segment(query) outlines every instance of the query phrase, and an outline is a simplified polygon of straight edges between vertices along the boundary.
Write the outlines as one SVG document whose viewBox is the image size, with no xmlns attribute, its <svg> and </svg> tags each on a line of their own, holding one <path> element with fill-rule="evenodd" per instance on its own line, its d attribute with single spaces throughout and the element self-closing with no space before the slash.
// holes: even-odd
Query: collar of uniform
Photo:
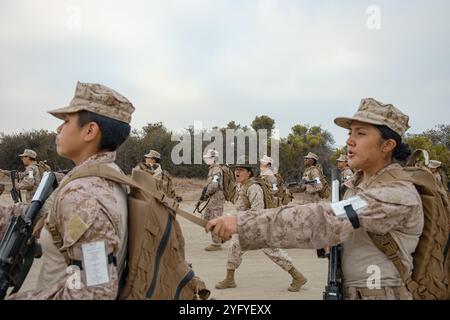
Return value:
<svg viewBox="0 0 450 320">
<path fill-rule="evenodd" d="M 82 163 L 79 165 L 75 167 L 70 171 L 64 177 L 59 184 L 60 185 L 67 179 L 71 176 L 78 170 L 78 168 L 91 164 L 106 163 L 113 163 L 116 157 L 116 152 L 114 151 L 112 152 L 102 152 L 94 155 L 90 157 Z"/>
<path fill-rule="evenodd" d="M 25 167 L 25 170 L 31 167 L 36 166 L 37 166 L 36 162 L 32 162 L 34 163 L 31 163 Z"/>
<path fill-rule="evenodd" d="M 69 174 L 73 172 L 79 168 L 90 164 L 106 163 L 110 163 L 115 161 L 116 156 L 116 152 L 114 150 L 113 152 L 107 151 L 109 152 L 104 152 L 98 153 L 90 157 L 84 161 L 84 162 L 77 166 L 72 169 L 69 173 Z"/>
<path fill-rule="evenodd" d="M 380 170 L 366 182 L 364 184 L 360 184 L 360 180 L 361 180 L 363 174 L 362 170 L 358 170 L 354 175 L 354 176 L 344 183 L 345 186 L 353 190 L 357 188 L 364 189 L 368 186 L 376 179 L 382 174 L 387 171 L 395 169 L 400 169 L 402 168 L 399 164 L 395 163 L 393 163 L 389 165 Z"/>
<path fill-rule="evenodd" d="M 263 171 L 262 169 L 260 175 L 272 175 L 273 173 L 271 169 L 269 168 L 267 168 Z"/>
</svg>

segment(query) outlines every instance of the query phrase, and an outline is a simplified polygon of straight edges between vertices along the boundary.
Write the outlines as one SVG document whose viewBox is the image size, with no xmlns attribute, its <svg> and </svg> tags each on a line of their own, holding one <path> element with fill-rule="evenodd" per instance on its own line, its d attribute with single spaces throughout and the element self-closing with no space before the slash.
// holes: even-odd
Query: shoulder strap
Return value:
<svg viewBox="0 0 450 320">
<path fill-rule="evenodd" d="M 390 182 L 395 181 L 401 180 L 402 181 L 406 181 L 410 182 L 414 184 L 414 180 L 405 172 L 403 168 L 398 168 L 400 169 L 395 169 L 386 171 L 383 173 L 373 181 L 370 185 L 374 183 Z"/>
<path fill-rule="evenodd" d="M 401 260 L 399 254 L 399 249 L 398 245 L 390 233 L 382 235 L 367 232 L 369 236 L 377 248 L 387 256 L 391 261 L 399 273 L 402 280 L 408 289 L 411 293 L 415 292 L 419 286 L 411 277 L 406 274 L 406 269 Z"/>
<path fill-rule="evenodd" d="M 406 269 L 401 260 L 399 254 L 399 248 L 397 243 L 394 239 L 390 233 L 384 234 L 378 234 L 367 232 L 375 246 L 389 258 L 399 273 L 402 280 L 405 284 L 410 292 L 415 292 L 418 287 L 417 283 L 412 280 L 411 277 L 406 274 Z M 376 183 L 396 181 L 400 180 L 403 181 L 408 181 L 414 183 L 413 179 L 406 174 L 403 169 L 397 169 L 391 170 L 385 172 L 375 179 L 371 184 Z"/>
<path fill-rule="evenodd" d="M 85 167 L 76 172 L 67 179 L 61 184 L 61 188 L 69 183 L 69 182 L 82 177 L 94 176 L 101 177 L 113 181 L 117 183 L 124 184 L 148 194 L 149 194 L 168 208 L 190 221 L 205 228 L 207 221 L 191 214 L 179 208 L 178 202 L 168 197 L 162 192 L 145 188 L 135 182 L 129 177 L 124 174 L 119 172 L 104 164 L 93 164 Z"/>
</svg>

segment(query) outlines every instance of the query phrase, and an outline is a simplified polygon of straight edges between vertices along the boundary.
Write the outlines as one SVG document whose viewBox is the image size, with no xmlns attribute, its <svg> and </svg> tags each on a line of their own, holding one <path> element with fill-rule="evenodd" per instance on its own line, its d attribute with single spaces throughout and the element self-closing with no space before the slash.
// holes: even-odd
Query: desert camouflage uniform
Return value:
<svg viewBox="0 0 450 320">
<path fill-rule="evenodd" d="M 113 253 L 117 257 L 118 267 L 111 263 L 108 266 L 109 282 L 91 287 L 86 286 L 84 278 L 84 271 L 81 271 L 81 288 L 78 288 L 71 283 L 71 275 L 67 270 L 68 265 L 65 257 L 57 248 L 47 226 L 42 228 L 39 239 L 43 249 L 42 266 L 36 290 L 16 294 L 8 298 L 16 299 L 115 299 L 118 293 L 118 274 L 121 269 L 125 255 L 127 232 L 126 223 L 127 219 L 126 192 L 122 186 L 99 177 L 86 177 L 74 180 L 54 192 L 46 203 L 44 212 L 50 212 L 46 219 L 46 223 L 55 222 L 57 229 L 63 240 L 63 249 L 67 249 L 67 259 L 72 260 L 79 260 L 83 262 L 82 245 L 98 241 L 104 241 L 107 254 Z M 103 163 L 120 170 L 114 163 L 115 152 L 106 152 L 91 157 L 68 173 L 62 182 L 85 165 Z M 0 205 L 0 231 L 7 216 L 11 216 L 13 208 Z M 53 219 L 48 219 L 51 214 Z"/>
<path fill-rule="evenodd" d="M 222 216 L 225 202 L 225 198 L 223 188 L 223 172 L 219 164 L 213 164 L 209 169 L 207 181 L 207 187 L 206 194 L 209 198 L 209 201 L 205 209 L 204 215 L 204 219 L 209 220 Z M 213 233 L 211 232 L 212 242 L 216 244 L 222 244 L 222 239 Z"/>
<path fill-rule="evenodd" d="M 277 193 L 278 189 L 278 182 L 276 177 L 273 171 L 269 168 L 268 168 L 263 171 L 261 171 L 260 176 L 270 185 L 272 193 L 274 194 Z M 274 189 L 274 184 L 276 187 L 275 191 Z"/>
<path fill-rule="evenodd" d="M 235 204 L 238 211 L 252 209 L 257 211 L 264 209 L 264 200 L 262 188 L 257 184 L 253 184 L 249 187 L 246 187 L 251 183 L 250 179 L 244 186 L 238 186 L 238 197 Z M 232 238 L 228 254 L 227 270 L 236 270 L 242 262 L 242 256 L 245 252 L 241 249 L 240 242 L 240 235 L 235 234 Z M 285 251 L 280 249 L 275 247 L 276 248 L 263 248 L 262 251 L 274 262 L 286 271 L 292 270 L 293 266 L 292 261 Z"/>
<path fill-rule="evenodd" d="M 19 182 L 15 185 L 18 190 L 26 190 L 26 202 L 30 203 L 41 180 L 41 176 L 37 164 L 34 163 L 27 166 L 24 171 L 18 174 L 18 178 Z"/>
<path fill-rule="evenodd" d="M 340 183 L 339 185 L 340 193 L 341 200 L 344 194 L 347 189 L 346 185 L 345 187 L 345 182 L 349 180 L 353 176 L 353 172 L 348 166 L 342 169 L 338 170 L 340 171 Z"/>
<path fill-rule="evenodd" d="M 348 167 L 343 168 L 345 169 L 340 170 L 340 183 L 343 184 L 353 176 L 353 171 Z"/>
<path fill-rule="evenodd" d="M 411 295 L 406 292 L 399 274 L 389 258 L 375 247 L 367 232 L 382 234 L 390 233 L 399 245 L 401 259 L 409 274 L 413 268 L 412 255 L 418 243 L 424 224 L 423 212 L 421 199 L 413 184 L 403 181 L 381 182 L 370 184 L 384 172 L 401 168 L 398 164 L 391 164 L 377 173 L 365 183 L 361 183 L 362 171 L 357 172 L 346 184 L 348 189 L 345 195 L 346 199 L 354 195 L 358 195 L 368 203 L 368 207 L 360 211 L 359 219 L 361 227 L 354 230 L 349 220 L 337 218 L 332 212 L 330 205 L 325 202 L 263 210 L 251 210 L 243 212 L 238 212 L 238 231 L 241 247 L 245 250 L 257 249 L 266 247 L 299 248 L 321 248 L 343 243 L 342 260 L 342 268 L 346 298 L 354 299 L 364 297 L 372 299 L 382 299 L 393 298 L 412 299 Z M 378 267 L 381 272 L 380 285 L 384 293 L 374 290 L 372 295 L 360 291 L 367 290 L 368 279 L 372 275 L 368 269 L 373 266 Z"/>
<path fill-rule="evenodd" d="M 320 183 L 316 183 L 314 184 L 310 184 L 306 185 L 306 189 L 304 193 L 304 202 L 302 203 L 312 203 L 317 202 L 321 200 L 319 194 L 323 188 L 323 185 Z M 316 166 L 313 166 L 306 168 L 302 177 L 302 180 L 308 180 L 306 181 L 314 180 L 317 178 L 321 179 L 321 175 L 319 170 Z"/>
</svg>

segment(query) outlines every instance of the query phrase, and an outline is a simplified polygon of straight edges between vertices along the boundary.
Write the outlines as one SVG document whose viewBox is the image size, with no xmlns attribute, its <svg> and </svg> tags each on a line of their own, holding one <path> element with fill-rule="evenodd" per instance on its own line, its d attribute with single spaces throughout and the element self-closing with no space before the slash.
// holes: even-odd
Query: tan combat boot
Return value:
<svg viewBox="0 0 450 320">
<path fill-rule="evenodd" d="M 211 244 L 206 247 L 205 248 L 206 251 L 215 251 L 220 250 L 222 249 L 221 244 L 217 244 L 213 243 Z"/>
<path fill-rule="evenodd" d="M 225 279 L 215 285 L 215 288 L 218 289 L 235 288 L 236 286 L 236 284 L 234 280 L 234 276 L 235 270 L 232 270 L 228 269 L 227 271 L 227 275 Z"/>
<path fill-rule="evenodd" d="M 304 277 L 303 274 L 294 267 L 292 267 L 288 272 L 292 277 L 293 279 L 288 289 L 288 291 L 295 292 L 299 291 L 302 286 L 307 282 L 307 278 Z"/>
</svg>

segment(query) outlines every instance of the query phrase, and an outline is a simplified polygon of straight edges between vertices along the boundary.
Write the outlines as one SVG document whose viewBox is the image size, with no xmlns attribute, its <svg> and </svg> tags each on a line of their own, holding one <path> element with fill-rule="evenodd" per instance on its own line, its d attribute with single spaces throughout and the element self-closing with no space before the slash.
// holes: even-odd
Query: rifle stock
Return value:
<svg viewBox="0 0 450 320">
<path fill-rule="evenodd" d="M 319 183 L 314 179 L 312 180 L 303 180 L 299 182 L 291 182 L 287 183 L 288 188 L 299 187 L 301 187 L 305 185 L 310 185 Z"/>
</svg>

